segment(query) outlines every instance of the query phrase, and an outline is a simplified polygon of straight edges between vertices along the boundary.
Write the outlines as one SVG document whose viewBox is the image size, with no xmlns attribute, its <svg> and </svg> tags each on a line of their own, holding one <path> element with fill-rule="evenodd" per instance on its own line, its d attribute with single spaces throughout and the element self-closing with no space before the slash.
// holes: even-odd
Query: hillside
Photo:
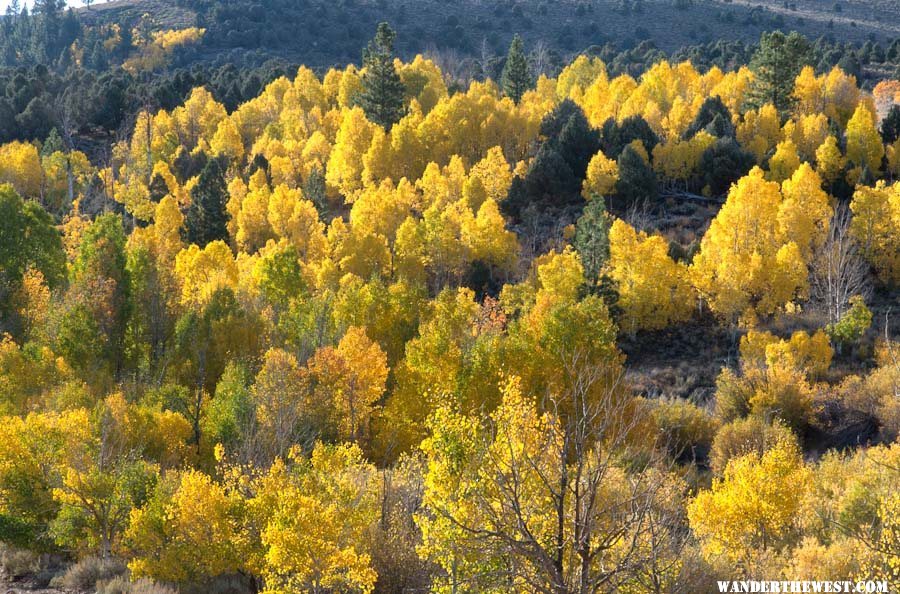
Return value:
<svg viewBox="0 0 900 594">
<path fill-rule="evenodd" d="M 319 67 L 359 60 L 361 44 L 380 21 L 388 21 L 398 32 L 397 49 L 404 58 L 426 50 L 442 50 L 480 59 L 505 52 L 513 33 L 520 33 L 529 45 L 545 47 L 549 58 L 561 64 L 568 56 L 609 43 L 626 50 L 647 39 L 666 53 L 687 46 L 719 40 L 755 43 L 763 31 L 775 29 L 796 30 L 813 39 L 823 36 L 857 44 L 872 40 L 884 43 L 900 37 L 899 0 L 825 2 L 820 0 L 775 1 L 723 0 L 622 0 L 486 2 L 482 0 L 423 1 L 395 0 L 345 0 L 338 2 L 303 0 L 299 2 L 239 0 L 228 3 L 214 0 L 119 0 L 78 10 L 79 16 L 89 23 L 117 22 L 134 24 L 146 13 L 163 29 L 197 25 L 208 28 L 201 57 L 221 60 L 223 50 L 255 51 L 264 56 L 277 56 Z"/>
</svg>

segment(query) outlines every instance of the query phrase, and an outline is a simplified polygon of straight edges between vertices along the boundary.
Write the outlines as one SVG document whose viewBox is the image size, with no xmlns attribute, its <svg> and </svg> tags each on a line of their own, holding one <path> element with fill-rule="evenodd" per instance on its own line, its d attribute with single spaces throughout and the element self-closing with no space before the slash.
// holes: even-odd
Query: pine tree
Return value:
<svg viewBox="0 0 900 594">
<path fill-rule="evenodd" d="M 617 161 L 619 176 L 616 186 L 616 194 L 623 199 L 625 206 L 630 206 L 644 200 L 651 204 L 656 200 L 658 193 L 656 176 L 653 170 L 635 148 L 629 145 L 622 152 Z"/>
<path fill-rule="evenodd" d="M 900 105 L 893 105 L 886 116 L 882 121 L 881 126 L 881 136 L 885 144 L 893 144 L 896 140 L 900 139 Z"/>
<path fill-rule="evenodd" d="M 363 54 L 363 62 L 365 69 L 362 79 L 362 89 L 358 100 L 368 119 L 380 125 L 388 131 L 404 114 L 404 87 L 393 61 L 393 45 L 396 34 L 387 23 L 383 22 L 378 25 L 375 37 L 368 45 Z"/>
<path fill-rule="evenodd" d="M 523 41 L 519 35 L 515 35 L 510 46 L 501 76 L 501 84 L 504 94 L 518 103 L 525 92 L 532 88 L 534 83 L 524 51 Z"/>
<path fill-rule="evenodd" d="M 574 245 L 580 256 L 585 270 L 585 274 L 590 281 L 596 282 L 600 271 L 609 257 L 609 234 L 610 220 L 606 213 L 604 198 L 596 195 L 585 207 L 582 216 L 578 219 L 575 230 Z"/>
<path fill-rule="evenodd" d="M 747 105 L 755 109 L 769 103 L 774 105 L 783 119 L 787 117 L 795 101 L 793 93 L 795 79 L 805 65 L 808 65 L 811 59 L 811 50 L 809 42 L 797 32 L 793 32 L 786 36 L 780 31 L 762 34 L 759 48 L 752 57 L 750 67 L 754 74 L 754 79 L 748 92 Z"/>
<path fill-rule="evenodd" d="M 226 212 L 226 205 L 228 194 L 223 168 L 217 159 L 210 159 L 202 170 L 197 184 L 191 191 L 192 201 L 186 217 L 187 237 L 188 241 L 203 247 L 214 240 L 227 240 L 228 236 L 226 225 L 228 216 Z"/>
<path fill-rule="evenodd" d="M 151 181 L 148 187 L 150 199 L 156 203 L 160 202 L 169 192 L 168 186 L 161 174 L 157 173 L 152 176 Z"/>
<path fill-rule="evenodd" d="M 694 137 L 699 131 L 704 130 L 710 134 L 719 138 L 735 138 L 735 129 L 731 119 L 731 113 L 717 94 L 705 100 L 693 121 L 683 135 L 683 139 L 687 140 Z"/>
<path fill-rule="evenodd" d="M 327 201 L 325 177 L 322 171 L 319 167 L 313 167 L 303 185 L 303 193 L 305 197 L 313 203 L 320 214 L 325 213 L 328 207 Z"/>
<path fill-rule="evenodd" d="M 45 141 L 41 147 L 41 156 L 48 156 L 56 152 L 65 152 L 65 147 L 63 141 L 56 127 L 51 129 L 51 130 Z"/>
</svg>

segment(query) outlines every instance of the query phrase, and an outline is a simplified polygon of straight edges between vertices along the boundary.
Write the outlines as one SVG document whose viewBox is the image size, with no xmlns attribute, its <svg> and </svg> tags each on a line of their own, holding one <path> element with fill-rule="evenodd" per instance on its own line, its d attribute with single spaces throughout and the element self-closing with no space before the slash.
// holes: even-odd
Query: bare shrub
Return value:
<svg viewBox="0 0 900 594">
<path fill-rule="evenodd" d="M 671 456 L 676 459 L 691 460 L 703 459 L 707 456 L 718 427 L 716 420 L 705 411 L 689 401 L 681 400 L 662 400 L 656 402 L 653 412 L 657 425 L 664 436 L 666 446 Z"/>
<path fill-rule="evenodd" d="M 797 438 L 788 427 L 776 421 L 771 424 L 758 417 L 749 417 L 725 425 L 720 429 L 713 440 L 709 456 L 710 466 L 715 473 L 721 475 L 730 460 L 751 453 L 761 455 L 776 444 L 783 441 L 790 441 L 797 442 Z"/>
<path fill-rule="evenodd" d="M 106 582 L 116 577 L 124 575 L 126 571 L 126 567 L 120 560 L 112 558 L 87 557 L 69 567 L 59 580 L 61 587 L 72 590 L 94 590 L 99 582 Z"/>
<path fill-rule="evenodd" d="M 40 560 L 38 555 L 30 551 L 3 546 L 0 550 L 0 568 L 5 576 L 14 579 L 18 579 L 27 575 L 35 573 L 40 570 Z"/>
<path fill-rule="evenodd" d="M 127 577 L 121 576 L 115 578 L 97 588 L 97 594 L 178 594 L 178 590 L 170 586 L 160 584 L 146 578 L 142 578 L 132 583 Z"/>
</svg>

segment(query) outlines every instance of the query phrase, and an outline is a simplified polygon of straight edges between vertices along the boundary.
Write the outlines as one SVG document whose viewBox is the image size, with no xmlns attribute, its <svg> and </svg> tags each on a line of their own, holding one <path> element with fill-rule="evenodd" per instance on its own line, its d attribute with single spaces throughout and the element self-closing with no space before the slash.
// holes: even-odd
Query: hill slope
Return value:
<svg viewBox="0 0 900 594">
<path fill-rule="evenodd" d="M 405 56 L 431 48 L 472 56 L 504 53 L 513 34 L 520 33 L 531 46 L 539 45 L 562 57 L 610 42 L 624 50 L 646 39 L 668 53 L 684 46 L 719 40 L 756 42 L 761 32 L 774 29 L 797 30 L 812 39 L 822 36 L 860 44 L 870 39 L 884 43 L 900 36 L 900 0 L 839 0 L 833 3 L 820 0 L 604 0 L 568 1 L 529 0 L 498 2 L 479 0 L 342 0 L 334 3 L 321 0 L 178 0 L 118 0 L 77 11 L 86 23 L 118 22 L 135 24 L 146 13 L 161 28 L 197 25 L 208 28 L 201 55 L 205 59 L 221 58 L 222 51 L 234 50 L 259 52 L 262 56 L 277 56 L 320 67 L 359 59 L 360 48 L 379 21 L 387 20 L 398 32 L 398 50 Z"/>
</svg>

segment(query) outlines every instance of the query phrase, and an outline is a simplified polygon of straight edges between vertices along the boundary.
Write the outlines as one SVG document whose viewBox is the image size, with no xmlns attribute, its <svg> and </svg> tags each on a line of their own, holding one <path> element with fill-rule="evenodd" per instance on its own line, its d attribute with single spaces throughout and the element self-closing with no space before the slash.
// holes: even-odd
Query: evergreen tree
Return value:
<svg viewBox="0 0 900 594">
<path fill-rule="evenodd" d="M 580 191 L 586 173 L 587 165 L 600 148 L 600 136 L 598 131 L 591 126 L 580 107 L 568 98 L 561 103 L 542 120 L 540 132 L 545 139 L 523 179 L 515 178 L 503 207 L 506 213 L 517 220 L 528 207 L 534 207 L 540 210 L 565 208 L 582 202 Z"/>
<path fill-rule="evenodd" d="M 209 159 L 201 172 L 197 185 L 191 191 L 192 201 L 186 217 L 187 240 L 202 247 L 215 240 L 227 240 L 228 235 L 226 226 L 228 217 L 226 210 L 226 203 L 228 195 L 223 169 L 218 159 Z"/>
<path fill-rule="evenodd" d="M 322 171 L 319 167 L 313 167 L 303 185 L 303 195 L 314 204 L 321 217 L 321 215 L 327 212 L 327 201 L 325 177 Z"/>
<path fill-rule="evenodd" d="M 614 118 L 607 119 L 601 130 L 601 147 L 604 153 L 612 158 L 617 158 L 625 147 L 635 140 L 640 140 L 649 155 L 660 140 L 645 119 L 639 115 L 634 115 L 626 118 L 619 125 Z"/>
<path fill-rule="evenodd" d="M 524 51 L 524 46 L 522 38 L 517 34 L 512 40 L 501 76 L 501 86 L 504 94 L 518 103 L 525 92 L 532 88 L 534 83 Z"/>
<path fill-rule="evenodd" d="M 755 159 L 752 154 L 742 149 L 734 139 L 730 138 L 720 139 L 705 151 L 701 158 L 700 170 L 704 178 L 704 183 L 712 195 L 724 195 L 733 183 L 748 172 L 755 163 Z"/>
<path fill-rule="evenodd" d="M 538 152 L 524 177 L 514 177 L 507 199 L 502 205 L 505 213 L 515 220 L 520 220 L 524 211 L 529 208 L 548 209 L 562 208 L 573 203 L 579 199 L 580 181 L 559 152 L 545 143 Z"/>
<path fill-rule="evenodd" d="M 358 100 L 368 119 L 388 130 L 404 115 L 404 87 L 394 65 L 393 56 L 393 45 L 396 34 L 387 23 L 383 22 L 378 25 L 375 37 L 368 45 L 363 54 L 363 62 L 365 69 L 362 79 L 362 89 Z"/>
<path fill-rule="evenodd" d="M 600 148 L 600 134 L 596 129 L 592 128 L 580 107 L 572 99 L 567 99 L 562 102 L 542 120 L 540 132 L 547 140 L 547 144 L 561 155 L 576 177 L 581 181 L 585 176 L 587 165 Z"/>
<path fill-rule="evenodd" d="M 168 186 L 161 174 L 157 173 L 153 175 L 153 176 L 148 187 L 150 199 L 156 203 L 160 202 L 169 192 Z"/>
<path fill-rule="evenodd" d="M 900 105 L 893 105 L 888 112 L 881 124 L 881 136 L 885 144 L 893 144 L 900 136 Z"/>
<path fill-rule="evenodd" d="M 63 141 L 58 132 L 57 128 L 53 127 L 43 144 L 41 148 L 41 156 L 48 156 L 56 152 L 65 152 L 65 147 Z"/>
<path fill-rule="evenodd" d="M 768 103 L 773 104 L 784 119 L 787 117 L 795 101 L 793 94 L 795 79 L 803 67 L 810 64 L 812 56 L 811 47 L 807 39 L 795 31 L 786 36 L 780 31 L 762 34 L 759 47 L 751 59 L 750 67 L 754 74 L 754 78 L 749 90 L 746 102 L 749 107 L 756 108 Z"/>
<path fill-rule="evenodd" d="M 574 240 L 574 246 L 579 253 L 588 279 L 594 283 L 597 279 L 600 271 L 609 257 L 609 219 L 607 215 L 603 196 L 595 196 L 586 205 L 582 215 L 577 221 Z"/>
<path fill-rule="evenodd" d="M 630 206 L 642 200 L 653 202 L 656 198 L 658 193 L 656 176 L 653 170 L 640 154 L 631 146 L 626 146 L 619 156 L 617 163 L 619 174 L 619 178 L 616 184 L 616 195 L 623 199 L 625 206 Z"/>
<path fill-rule="evenodd" d="M 734 138 L 735 134 L 735 129 L 731 119 L 731 113 L 718 95 L 705 99 L 693 121 L 683 135 L 684 140 L 688 140 L 703 130 L 714 136 L 721 138 L 727 137 Z"/>
</svg>

